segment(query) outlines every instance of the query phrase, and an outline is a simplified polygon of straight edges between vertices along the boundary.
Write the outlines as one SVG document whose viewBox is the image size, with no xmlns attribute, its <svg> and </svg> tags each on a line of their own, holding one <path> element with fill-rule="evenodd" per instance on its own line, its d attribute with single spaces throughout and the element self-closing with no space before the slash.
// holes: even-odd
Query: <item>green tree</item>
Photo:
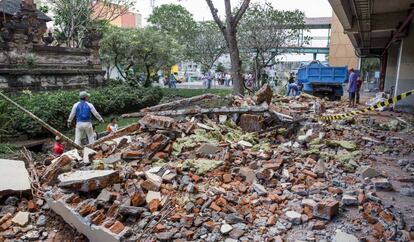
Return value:
<svg viewBox="0 0 414 242">
<path fill-rule="evenodd" d="M 189 46 L 194 39 L 197 31 L 197 24 L 193 18 L 193 15 L 184 8 L 183 6 L 175 4 L 163 4 L 163 5 L 156 7 L 150 16 L 148 20 L 154 27 L 170 35 L 176 39 L 178 43 L 185 46 Z M 190 57 L 192 52 L 186 51 L 186 56 Z"/>
<path fill-rule="evenodd" d="M 248 50 L 249 55 L 254 61 L 254 67 L 253 69 L 256 73 L 257 81 L 261 79 L 264 68 L 274 65 L 276 56 L 286 52 L 286 47 L 297 47 L 308 43 L 309 37 L 302 36 L 305 28 L 304 17 L 304 13 L 298 10 L 292 11 L 283 11 L 275 9 L 269 2 L 264 4 L 254 4 L 249 7 L 241 21 L 239 26 L 238 33 L 239 42 L 242 49 Z M 258 81 L 257 84 L 261 83 Z"/>
<path fill-rule="evenodd" d="M 195 37 L 189 45 L 187 49 L 192 53 L 192 60 L 202 65 L 202 69 L 207 71 L 211 69 L 219 57 L 224 54 L 227 49 L 225 41 L 220 31 L 215 23 L 211 21 L 207 21 L 198 23 L 196 32 Z"/>
<path fill-rule="evenodd" d="M 230 56 L 231 64 L 231 68 L 233 83 L 233 94 L 243 94 L 244 89 L 242 84 L 241 67 L 241 63 L 239 47 L 236 35 L 237 31 L 237 27 L 242 17 L 246 11 L 250 4 L 250 0 L 243 0 L 239 8 L 232 12 L 232 9 L 230 0 L 224 0 L 225 10 L 225 21 L 223 22 L 218 15 L 218 11 L 213 4 L 212 0 L 206 0 L 214 20 L 218 26 L 222 33 L 227 44 L 228 49 Z"/>
<path fill-rule="evenodd" d="M 57 35 L 63 40 L 68 47 L 82 47 L 82 41 L 87 33 L 92 29 L 96 29 L 99 31 L 103 23 L 109 22 L 126 13 L 129 9 L 133 7 L 135 0 L 98 0 L 100 1 L 92 0 L 50 0 L 51 8 L 55 14 L 54 23 L 57 31 L 58 31 Z"/>
<path fill-rule="evenodd" d="M 138 85 L 149 86 L 151 83 L 151 73 L 171 66 L 179 61 L 181 57 L 181 46 L 170 36 L 153 28 L 137 29 L 125 29 L 113 28 L 105 34 L 101 42 L 100 54 L 105 57 L 105 60 L 113 64 L 123 78 L 130 83 Z M 144 80 L 141 79 L 141 75 L 145 76 Z"/>
<path fill-rule="evenodd" d="M 225 72 L 225 68 L 223 64 L 222 64 L 220 61 L 216 67 L 216 72 L 220 72 L 221 73 Z"/>
<path fill-rule="evenodd" d="M 373 72 L 381 70 L 380 69 L 380 59 L 378 58 L 363 58 L 362 60 L 361 71 L 361 75 L 363 75 L 364 76 L 366 81 L 369 81 L 371 77 Z"/>
</svg>

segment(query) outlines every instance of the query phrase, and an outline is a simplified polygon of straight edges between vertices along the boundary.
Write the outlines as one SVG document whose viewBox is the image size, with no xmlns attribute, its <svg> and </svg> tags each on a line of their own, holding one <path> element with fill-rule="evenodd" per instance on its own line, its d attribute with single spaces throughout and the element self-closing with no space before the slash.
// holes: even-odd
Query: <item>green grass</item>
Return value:
<svg viewBox="0 0 414 242">
<path fill-rule="evenodd" d="M 228 95 L 232 93 L 232 89 L 181 89 L 177 89 L 163 88 L 162 91 L 164 98 L 167 97 L 178 97 L 187 98 L 191 97 L 208 93 L 215 94 L 223 97 Z"/>
</svg>

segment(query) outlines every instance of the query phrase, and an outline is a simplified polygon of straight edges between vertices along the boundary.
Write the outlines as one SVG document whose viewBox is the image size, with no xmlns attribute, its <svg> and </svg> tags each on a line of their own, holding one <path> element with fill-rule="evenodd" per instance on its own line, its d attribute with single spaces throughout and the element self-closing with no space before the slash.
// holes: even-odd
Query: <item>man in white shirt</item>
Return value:
<svg viewBox="0 0 414 242">
<path fill-rule="evenodd" d="M 86 132 L 88 139 L 88 144 L 94 143 L 95 141 L 94 133 L 92 123 L 92 113 L 100 122 L 104 122 L 103 118 L 102 118 L 93 105 L 87 101 L 90 95 L 86 91 L 81 91 L 79 97 L 80 97 L 80 101 L 74 104 L 71 112 L 67 121 L 69 128 L 76 115 L 75 144 L 81 145 L 81 139 Z"/>
</svg>

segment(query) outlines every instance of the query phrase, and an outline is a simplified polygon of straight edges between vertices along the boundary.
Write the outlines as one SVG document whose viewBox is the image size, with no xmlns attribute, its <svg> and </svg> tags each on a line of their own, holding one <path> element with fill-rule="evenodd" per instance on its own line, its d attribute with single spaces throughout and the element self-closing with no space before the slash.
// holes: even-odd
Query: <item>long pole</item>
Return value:
<svg viewBox="0 0 414 242">
<path fill-rule="evenodd" d="M 55 135 L 58 136 L 64 141 L 70 144 L 74 147 L 78 149 L 83 149 L 83 147 L 77 144 L 72 140 L 54 128 L 49 125 L 38 117 L 15 102 L 1 92 L 0 91 L 0 96 L 10 103 L 12 104 L 25 113 L 37 122 L 39 123 L 45 128 Z"/>
</svg>

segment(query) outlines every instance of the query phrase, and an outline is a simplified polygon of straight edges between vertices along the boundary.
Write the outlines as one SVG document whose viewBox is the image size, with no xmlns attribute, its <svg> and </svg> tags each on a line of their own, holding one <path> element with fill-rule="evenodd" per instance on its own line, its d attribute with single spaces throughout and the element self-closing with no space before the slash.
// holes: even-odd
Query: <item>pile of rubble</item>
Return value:
<svg viewBox="0 0 414 242">
<path fill-rule="evenodd" d="M 134 116 L 143 116 L 138 123 L 117 132 L 96 142 L 93 146 L 67 152 L 46 165 L 37 164 L 38 184 L 31 200 L 9 195 L 1 209 L 0 230 L 0 240 L 11 241 L 40 240 L 57 241 L 55 228 L 45 226 L 48 220 L 57 220 L 55 213 L 78 232 L 76 239 L 81 240 L 81 233 L 91 241 L 300 241 L 408 241 L 414 238 L 413 230 L 405 224 L 403 216 L 395 207 L 385 206 L 377 195 L 378 191 L 394 189 L 387 176 L 369 165 L 378 150 L 374 147 L 399 141 L 368 130 L 364 126 L 345 121 L 328 124 L 318 123 L 311 118 L 314 112 L 323 112 L 327 104 L 305 94 L 297 98 L 275 97 L 266 85 L 254 98 L 231 97 L 231 106 L 219 108 L 188 107 L 172 111 L 167 110 L 171 105 L 146 110 Z M 31 190 L 30 181 L 26 180 L 22 186 L 6 190 Z M 412 170 L 412 160 L 401 161 L 402 166 Z M 413 148 L 409 146 L 399 150 L 400 154 L 413 152 Z M 340 102 L 329 105 L 336 105 L 337 110 L 341 108 Z M 206 102 L 206 97 L 196 100 Z"/>
</svg>

